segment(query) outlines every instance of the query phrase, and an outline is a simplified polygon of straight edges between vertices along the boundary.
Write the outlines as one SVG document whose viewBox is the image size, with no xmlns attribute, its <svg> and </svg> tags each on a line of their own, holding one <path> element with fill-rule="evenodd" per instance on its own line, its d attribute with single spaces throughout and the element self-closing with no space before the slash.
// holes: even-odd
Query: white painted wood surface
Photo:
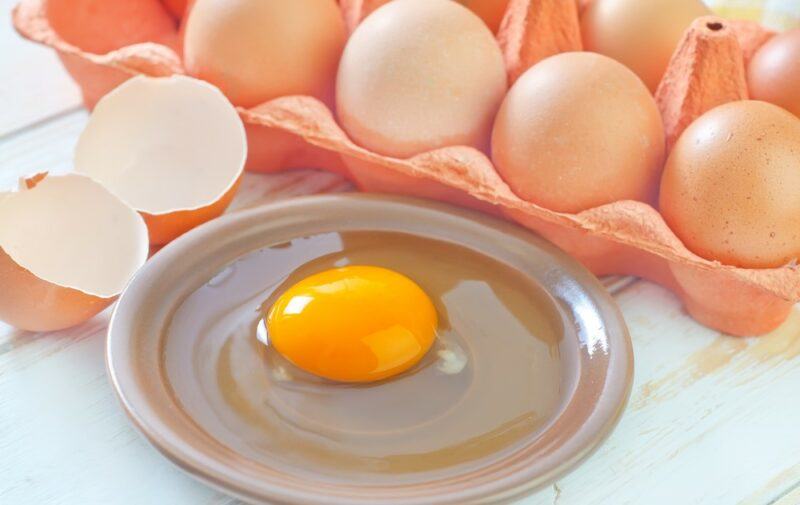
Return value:
<svg viewBox="0 0 800 505">
<path fill-rule="evenodd" d="M 632 334 L 636 361 L 635 383 L 630 403 L 612 437 L 577 469 L 524 501 L 526 505 L 552 504 L 567 505 L 617 504 L 800 505 L 800 307 L 780 330 L 758 340 L 726 337 L 692 322 L 672 294 L 647 282 L 612 279 L 607 280 L 624 313 Z M 105 377 L 103 350 L 109 310 L 87 323 L 68 331 L 40 334 L 17 331 L 0 323 L 0 504 L 230 504 L 238 502 L 193 481 L 159 455 L 128 424 Z M 78 93 L 51 52 L 18 39 L 9 26 L 7 15 L 13 1 L 0 1 L 0 187 L 13 183 L 19 175 L 45 170 L 69 171 L 72 147 L 87 117 L 79 105 Z M 292 195 L 348 189 L 348 185 L 335 176 L 311 172 L 299 172 L 268 176 L 248 175 L 233 209 Z"/>
</svg>

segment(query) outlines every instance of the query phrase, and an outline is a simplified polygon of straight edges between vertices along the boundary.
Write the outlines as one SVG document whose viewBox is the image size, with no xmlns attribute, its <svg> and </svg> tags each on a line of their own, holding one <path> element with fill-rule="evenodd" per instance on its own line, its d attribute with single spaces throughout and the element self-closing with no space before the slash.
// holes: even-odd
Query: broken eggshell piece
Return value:
<svg viewBox="0 0 800 505">
<path fill-rule="evenodd" d="M 82 175 L 70 174 L 62 176 L 47 176 L 30 187 L 24 182 L 17 192 L 0 193 L 0 315 L 0 319 L 18 328 L 33 331 L 51 331 L 73 326 L 90 318 L 108 306 L 121 292 L 131 277 L 145 262 L 148 252 L 147 230 L 142 218 L 131 208 L 98 183 Z"/>
<path fill-rule="evenodd" d="M 156 78 L 138 76 L 129 80 L 107 95 L 99 102 L 78 142 L 75 154 L 75 170 L 100 182 L 142 214 L 147 224 L 152 245 L 164 244 L 192 228 L 221 214 L 231 201 L 243 170 L 247 151 L 244 127 L 235 109 L 219 90 L 206 82 L 183 76 Z"/>
</svg>

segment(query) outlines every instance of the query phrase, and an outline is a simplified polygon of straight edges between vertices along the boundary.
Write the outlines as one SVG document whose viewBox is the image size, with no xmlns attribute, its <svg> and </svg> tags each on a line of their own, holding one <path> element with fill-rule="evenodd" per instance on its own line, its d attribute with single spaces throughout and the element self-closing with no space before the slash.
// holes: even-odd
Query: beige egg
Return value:
<svg viewBox="0 0 800 505">
<path fill-rule="evenodd" d="M 660 194 L 661 211 L 668 225 L 690 250 L 702 257 L 741 267 L 752 268 L 778 267 L 800 258 L 800 119 L 773 104 L 757 101 L 740 101 L 718 106 L 700 117 L 684 131 L 671 153 L 664 171 Z"/>
<path fill-rule="evenodd" d="M 649 202 L 654 200 L 664 157 L 664 133 L 659 112 L 651 95 L 635 74 L 618 62 L 599 54 L 571 51 L 548 58 L 527 70 L 516 82 L 509 92 L 498 113 L 492 136 L 492 158 L 499 173 L 519 197 L 551 210 L 574 213 L 611 202 L 627 199 Z"/>
<path fill-rule="evenodd" d="M 220 88 L 235 105 L 250 107 L 284 95 L 309 95 L 324 99 L 330 98 L 338 60 L 345 40 L 345 27 L 339 8 L 334 0 L 197 0 L 192 7 L 185 29 L 184 48 L 185 65 L 191 75 L 210 82 Z"/>
<path fill-rule="evenodd" d="M 751 98 L 766 101 L 782 107 L 800 117 L 800 27 L 791 31 L 780 34 L 772 38 L 755 53 L 748 66 L 748 85 Z"/>
<path fill-rule="evenodd" d="M 435 148 L 452 145 L 468 145 L 483 149 L 487 147 L 493 118 L 506 90 L 506 78 L 503 60 L 498 44 L 484 22 L 467 8 L 449 0 L 394 0 L 373 12 L 354 31 L 344 50 L 338 72 L 336 96 L 338 117 L 345 130 L 357 144 L 382 154 L 397 157 L 407 157 Z"/>
<path fill-rule="evenodd" d="M 594 0 L 581 12 L 581 28 L 585 50 L 601 53 L 613 58 L 629 67 L 642 79 L 651 91 L 655 91 L 665 71 L 670 59 L 684 32 L 695 18 L 712 13 L 700 0 Z"/>
</svg>

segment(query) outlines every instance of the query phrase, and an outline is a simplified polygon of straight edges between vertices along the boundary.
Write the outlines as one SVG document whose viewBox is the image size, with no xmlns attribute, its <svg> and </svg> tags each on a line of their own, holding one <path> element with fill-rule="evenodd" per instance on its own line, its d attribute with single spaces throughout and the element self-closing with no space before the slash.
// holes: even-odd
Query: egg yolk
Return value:
<svg viewBox="0 0 800 505">
<path fill-rule="evenodd" d="M 431 299 L 417 284 L 405 276 L 388 269 L 371 266 L 348 266 L 327 270 L 308 277 L 287 289 L 269 309 L 266 319 L 269 344 L 296 366 L 312 374 L 336 381 L 347 382 L 366 382 L 384 379 L 407 370 L 416 364 L 430 348 L 435 338 L 437 315 Z"/>
</svg>

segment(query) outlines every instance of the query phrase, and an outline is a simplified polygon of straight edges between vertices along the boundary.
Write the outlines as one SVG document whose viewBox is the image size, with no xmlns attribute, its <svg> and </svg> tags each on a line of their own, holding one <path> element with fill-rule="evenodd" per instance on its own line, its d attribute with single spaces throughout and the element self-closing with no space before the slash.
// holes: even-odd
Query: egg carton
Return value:
<svg viewBox="0 0 800 505">
<path fill-rule="evenodd" d="M 654 207 L 638 201 L 620 201 L 572 214 L 552 211 L 518 198 L 503 181 L 485 154 L 471 147 L 455 146 L 432 150 L 404 160 L 383 156 L 355 145 L 337 123 L 329 107 L 313 97 L 288 95 L 248 109 L 239 109 L 248 134 L 248 170 L 260 172 L 315 167 L 346 175 L 363 191 L 403 194 L 443 201 L 508 218 L 540 234 L 571 254 L 597 275 L 628 274 L 651 280 L 673 291 L 696 320 L 719 331 L 741 336 L 768 333 L 785 320 L 800 297 L 800 269 L 793 264 L 778 268 L 758 269 L 738 268 L 700 257 L 685 248 Z M 698 19 L 687 32 L 673 57 L 656 96 L 664 121 L 668 144 L 696 117 L 716 105 L 747 97 L 743 62 L 773 34 L 754 22 Z M 134 75 L 164 76 L 186 73 L 174 42 L 132 44 L 104 54 L 91 54 L 62 40 L 49 25 L 44 0 L 23 0 L 12 13 L 15 27 L 25 37 L 55 49 L 67 70 L 81 88 L 86 106 L 90 108 L 107 92 Z M 582 49 L 577 13 L 579 3 L 556 0 L 512 0 L 498 35 L 511 79 L 542 58 L 559 52 Z M 349 25 L 357 23 L 364 0 L 341 0 Z"/>
</svg>

